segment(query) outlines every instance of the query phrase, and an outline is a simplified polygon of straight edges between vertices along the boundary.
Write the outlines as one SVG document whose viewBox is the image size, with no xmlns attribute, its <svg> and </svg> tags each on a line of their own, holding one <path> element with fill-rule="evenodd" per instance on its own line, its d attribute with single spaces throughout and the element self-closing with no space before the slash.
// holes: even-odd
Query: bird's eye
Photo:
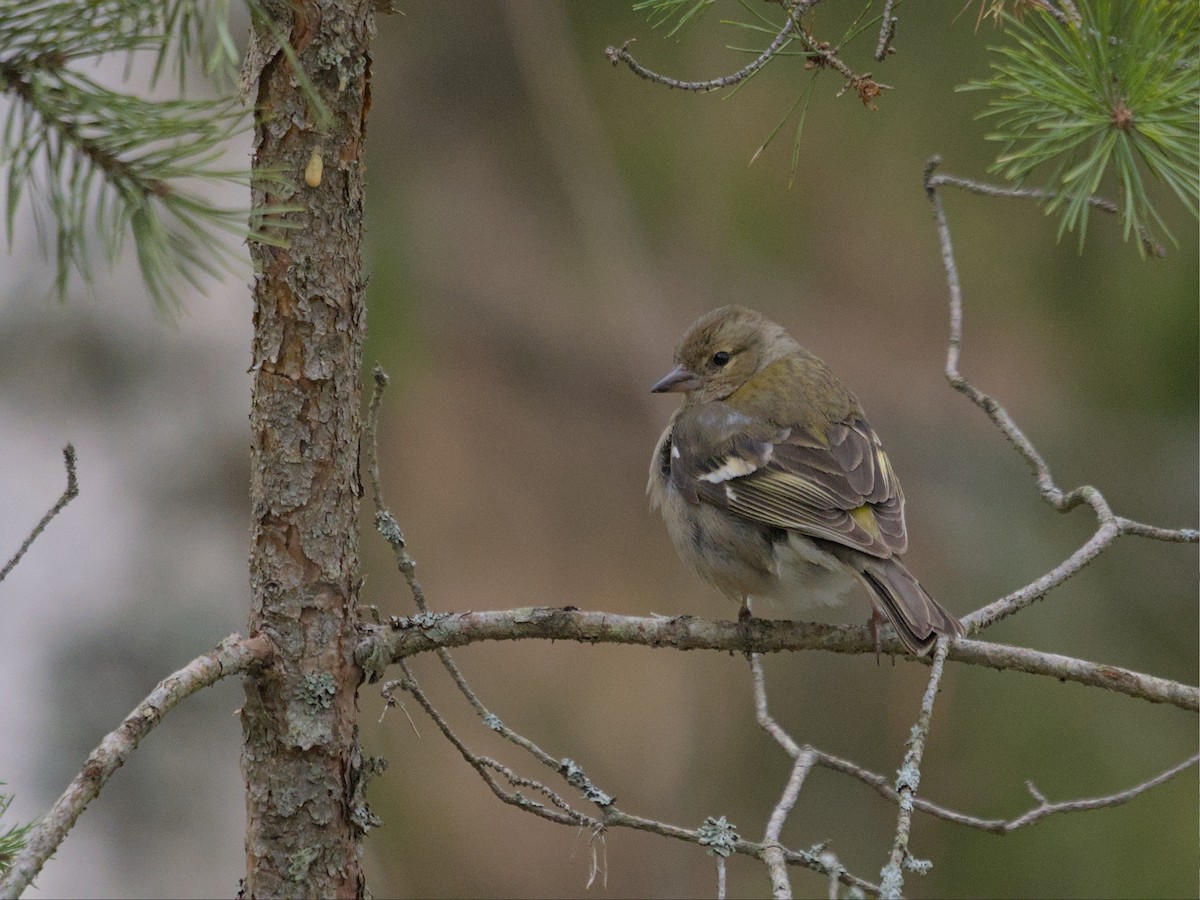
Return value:
<svg viewBox="0 0 1200 900">
<path fill-rule="evenodd" d="M 712 358 L 713 364 L 719 367 L 725 366 L 730 361 L 730 354 L 725 351 L 716 352 Z"/>
</svg>

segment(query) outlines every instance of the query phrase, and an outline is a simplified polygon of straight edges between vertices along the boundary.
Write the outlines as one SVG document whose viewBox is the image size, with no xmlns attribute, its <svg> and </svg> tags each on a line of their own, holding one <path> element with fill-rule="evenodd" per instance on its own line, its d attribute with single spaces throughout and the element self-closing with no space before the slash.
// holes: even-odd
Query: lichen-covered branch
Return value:
<svg viewBox="0 0 1200 900">
<path fill-rule="evenodd" d="M 881 897 L 899 899 L 903 886 L 903 869 L 907 867 L 919 871 L 927 870 L 928 864 L 914 860 L 909 850 L 909 840 L 916 796 L 920 780 L 920 767 L 931 722 L 932 714 L 951 639 L 942 636 L 939 640 L 933 656 L 931 674 L 923 697 L 918 717 L 907 743 L 907 751 L 897 777 L 896 790 L 899 810 L 893 847 L 887 863 L 881 871 Z"/>
<path fill-rule="evenodd" d="M 56 803 L 32 830 L 25 848 L 12 861 L 0 884 L 0 898 L 15 900 L 34 880 L 44 864 L 56 851 L 86 806 L 96 798 L 112 774 L 123 765 L 141 741 L 172 709 L 189 696 L 225 677 L 241 673 L 268 659 L 272 652 L 272 644 L 262 635 L 243 640 L 235 633 L 209 653 L 199 657 L 165 679 L 126 717 L 119 727 L 104 737 Z"/>
<path fill-rule="evenodd" d="M 744 623 L 690 617 L 636 617 L 567 608 L 528 607 L 509 610 L 456 613 L 429 613 L 409 618 L 396 617 L 381 625 L 363 627 L 364 635 L 357 652 L 358 660 L 374 681 L 380 679 L 385 668 L 398 660 L 442 648 L 453 648 L 483 641 L 536 639 L 643 645 L 688 650 L 713 650 L 760 653 L 803 650 L 856 654 L 874 654 L 875 644 L 868 627 L 758 619 Z M 1118 667 L 1030 649 L 961 638 L 950 645 L 947 660 L 1071 681 L 1158 703 L 1163 703 L 1194 711 L 1200 710 L 1200 688 Z M 884 640 L 883 652 L 903 657 L 905 651 L 897 639 Z M 912 661 L 929 663 L 928 656 Z"/>
</svg>

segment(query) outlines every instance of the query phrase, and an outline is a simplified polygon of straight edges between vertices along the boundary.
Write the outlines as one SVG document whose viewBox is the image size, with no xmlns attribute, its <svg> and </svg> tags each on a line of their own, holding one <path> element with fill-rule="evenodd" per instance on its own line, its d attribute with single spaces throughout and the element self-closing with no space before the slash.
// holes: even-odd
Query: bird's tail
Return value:
<svg viewBox="0 0 1200 900">
<path fill-rule="evenodd" d="M 860 558 L 857 570 L 871 592 L 874 605 L 885 614 L 908 650 L 917 655 L 924 655 L 931 649 L 938 635 L 961 636 L 964 632 L 962 624 L 931 597 L 902 563 L 896 559 Z"/>
</svg>

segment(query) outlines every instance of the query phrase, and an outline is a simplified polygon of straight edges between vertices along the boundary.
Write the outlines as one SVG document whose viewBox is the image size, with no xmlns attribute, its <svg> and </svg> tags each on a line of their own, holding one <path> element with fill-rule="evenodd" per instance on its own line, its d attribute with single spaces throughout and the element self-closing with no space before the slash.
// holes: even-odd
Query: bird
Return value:
<svg viewBox="0 0 1200 900">
<path fill-rule="evenodd" d="M 674 355 L 674 366 L 650 391 L 685 395 L 654 449 L 647 488 L 652 507 L 661 511 L 671 540 L 682 561 L 702 580 L 741 605 L 739 620 L 749 621 L 751 600 L 772 600 L 791 607 L 838 605 L 857 587 L 865 590 L 872 604 L 871 624 L 878 658 L 881 646 L 879 627 L 886 619 L 910 654 L 926 655 L 940 636 L 962 636 L 962 623 L 930 596 L 901 560 L 908 546 L 904 495 L 891 463 L 856 396 L 817 355 L 804 348 L 779 325 L 745 306 L 727 305 L 703 315 L 687 330 Z"/>
</svg>

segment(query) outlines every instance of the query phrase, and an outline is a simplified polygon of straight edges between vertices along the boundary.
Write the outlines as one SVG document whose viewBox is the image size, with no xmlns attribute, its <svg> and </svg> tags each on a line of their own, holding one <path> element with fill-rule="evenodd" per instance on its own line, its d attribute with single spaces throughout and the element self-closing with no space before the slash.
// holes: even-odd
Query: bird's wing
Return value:
<svg viewBox="0 0 1200 900">
<path fill-rule="evenodd" d="M 873 429 L 859 416 L 834 424 L 823 434 L 757 421 L 722 403 L 713 403 L 678 419 L 659 457 L 673 484 L 690 502 L 707 502 L 756 522 L 828 540 L 883 558 L 904 552 L 907 545 L 903 494 L 890 462 Z"/>
</svg>

